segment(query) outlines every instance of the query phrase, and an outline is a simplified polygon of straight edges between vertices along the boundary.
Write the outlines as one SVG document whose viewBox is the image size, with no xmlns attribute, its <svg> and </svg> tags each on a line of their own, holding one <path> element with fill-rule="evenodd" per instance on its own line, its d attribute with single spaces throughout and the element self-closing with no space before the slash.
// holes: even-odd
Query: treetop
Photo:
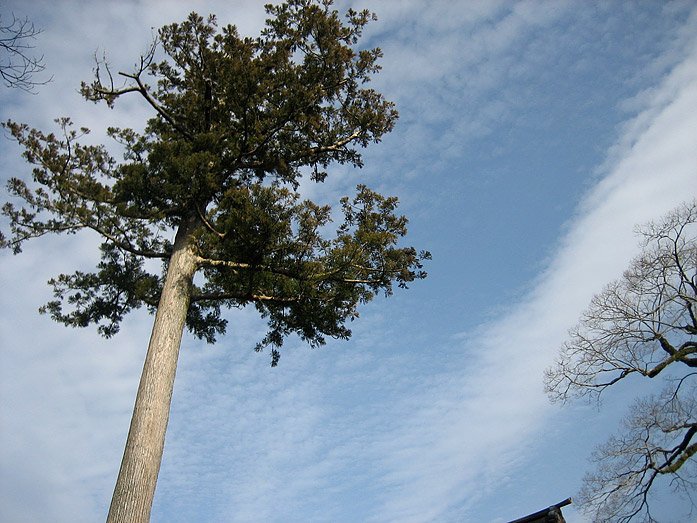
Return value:
<svg viewBox="0 0 697 523">
<path fill-rule="evenodd" d="M 345 323 L 357 316 L 357 304 L 371 300 L 378 291 L 390 295 L 393 283 L 401 287 L 426 276 L 421 263 L 431 255 L 397 245 L 406 232 L 407 219 L 396 214 L 397 201 L 359 185 L 355 196 L 341 200 L 343 219 L 334 237 L 324 237 L 332 216 L 331 209 L 300 198 L 296 191 L 300 177 L 308 171 L 316 182 L 324 181 L 329 164 L 363 165 L 359 150 L 391 130 L 398 116 L 393 103 L 365 85 L 379 70 L 380 49 L 357 50 L 363 27 L 375 17 L 367 11 L 348 11 L 342 20 L 330 1 L 292 0 L 266 8 L 270 18 L 257 38 L 241 37 L 231 24 L 219 30 L 216 19 L 191 13 L 185 21 L 164 26 L 133 72 L 113 73 L 107 63 L 98 61 L 93 82 L 81 84 L 85 99 L 114 106 L 121 96 L 139 95 L 153 112 L 142 134 L 131 129 L 109 128 L 108 135 L 123 147 L 122 159 L 113 158 L 103 145 L 81 145 L 80 139 L 89 129 L 76 129 L 69 117 L 56 120 L 61 133 L 49 133 L 10 121 L 3 124 L 24 148 L 24 157 L 33 167 L 33 181 L 14 176 L 7 188 L 19 205 L 8 201 L 1 210 L 10 219 L 11 237 L 0 236 L 0 244 L 18 253 L 26 240 L 50 233 L 74 233 L 89 228 L 102 236 L 101 260 L 96 272 L 61 275 L 51 281 L 56 299 L 41 309 L 57 320 L 75 327 L 97 322 L 103 335 L 114 335 L 124 314 L 143 305 L 155 310 L 172 248 L 172 231 L 187 226 L 203 282 L 193 288 L 187 325 L 194 334 L 211 342 L 226 329 L 220 308 L 255 306 L 268 321 L 269 331 L 260 345 L 280 346 L 284 337 L 293 332 L 313 345 L 323 344 L 326 336 L 345 338 L 351 334 Z M 161 259 L 164 274 L 151 274 L 146 268 L 146 259 Z M 166 55 L 156 61 L 158 46 Z"/>
</svg>

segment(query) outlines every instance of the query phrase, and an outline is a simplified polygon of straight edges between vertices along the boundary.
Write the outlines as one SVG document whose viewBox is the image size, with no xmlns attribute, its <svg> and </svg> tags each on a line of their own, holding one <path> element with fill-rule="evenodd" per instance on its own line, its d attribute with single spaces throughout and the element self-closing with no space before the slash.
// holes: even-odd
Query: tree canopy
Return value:
<svg viewBox="0 0 697 523">
<path fill-rule="evenodd" d="M 101 235 L 101 261 L 94 272 L 58 276 L 50 282 L 56 297 L 41 310 L 71 327 L 96 323 L 106 337 L 116 334 L 124 314 L 141 306 L 157 308 L 164 276 L 150 271 L 147 259 L 161 259 L 165 272 L 172 249 L 171 232 L 189 219 L 196 223 L 192 233 L 201 282 L 193 289 L 186 325 L 192 333 L 211 342 L 225 331 L 227 322 L 220 310 L 253 304 L 268 322 L 269 329 L 256 349 L 272 344 L 275 365 L 282 339 L 293 332 L 314 346 L 324 343 L 326 336 L 346 338 L 351 334 L 345 323 L 357 316 L 357 304 L 425 276 L 421 266 L 428 253 L 397 245 L 406 232 L 407 219 L 394 213 L 398 202 L 360 185 L 355 196 L 341 199 L 342 220 L 332 238 L 325 235 L 334 215 L 330 207 L 303 200 L 297 192 L 300 176 L 307 175 L 320 183 L 327 175 L 327 167 L 333 162 L 362 166 L 359 148 L 375 142 L 392 129 L 398 115 L 392 103 L 366 85 L 379 69 L 380 49 L 353 50 L 365 25 L 374 17 L 367 11 L 348 11 L 344 22 L 328 1 L 293 0 L 267 9 L 270 17 L 259 38 L 241 37 L 233 24 L 218 30 L 216 18 L 192 14 L 183 22 L 164 26 L 135 71 L 113 74 L 107 62 L 98 63 L 95 81 L 81 85 L 86 99 L 113 105 L 122 95 L 140 95 L 155 112 L 143 132 L 111 127 L 107 133 L 123 147 L 123 159 L 116 160 L 103 145 L 82 145 L 79 140 L 89 130 L 76 128 L 68 117 L 57 120 L 60 132 L 48 133 L 11 121 L 4 125 L 25 149 L 24 156 L 34 167 L 32 184 L 16 176 L 7 187 L 23 204 L 5 203 L 2 213 L 10 218 L 12 234 L 0 241 L 18 253 L 26 240 L 50 233 L 73 233 L 88 228 Z"/>
<path fill-rule="evenodd" d="M 599 398 L 607 389 L 631 377 L 660 378 L 665 382 L 662 392 L 637 400 L 624 422 L 622 431 L 596 450 L 593 459 L 599 466 L 585 477 L 583 492 L 577 500 L 598 521 L 654 521 L 651 509 L 651 498 L 657 484 L 664 478 L 668 485 L 695 503 L 692 496 L 697 486 L 697 465 L 694 458 L 697 448 L 697 270 L 697 201 L 692 201 L 671 212 L 663 219 L 640 228 L 643 250 L 619 279 L 611 283 L 594 298 L 563 346 L 557 364 L 546 372 L 546 386 L 551 399 L 563 401 L 580 396 Z"/>
</svg>

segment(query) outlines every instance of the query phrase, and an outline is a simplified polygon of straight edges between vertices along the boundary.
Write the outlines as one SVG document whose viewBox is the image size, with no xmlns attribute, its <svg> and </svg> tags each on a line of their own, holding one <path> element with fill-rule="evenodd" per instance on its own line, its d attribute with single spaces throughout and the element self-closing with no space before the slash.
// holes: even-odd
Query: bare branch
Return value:
<svg viewBox="0 0 697 523">
<path fill-rule="evenodd" d="M 28 18 L 19 19 L 12 15 L 12 22 L 3 22 L 0 16 L 0 76 L 7 87 L 15 87 L 34 94 L 36 86 L 48 84 L 53 78 L 43 81 L 35 80 L 35 75 L 44 71 L 45 67 L 43 56 L 35 56 L 28 53 L 35 47 L 31 42 L 41 33 Z"/>
<path fill-rule="evenodd" d="M 142 74 L 152 66 L 158 42 L 154 41 L 151 45 L 146 54 L 142 55 L 134 73 L 118 72 L 120 76 L 135 83 L 118 88 L 115 85 L 113 75 L 106 59 L 98 60 L 95 70 L 95 81 L 90 85 L 83 83 L 81 91 L 86 98 L 94 101 L 105 100 L 110 107 L 119 96 L 135 92 L 140 94 L 153 109 L 178 132 L 188 140 L 193 140 L 193 135 L 171 115 L 150 92 L 148 85 L 142 81 Z M 104 85 L 100 73 L 102 65 L 108 77 L 108 83 Z"/>
</svg>

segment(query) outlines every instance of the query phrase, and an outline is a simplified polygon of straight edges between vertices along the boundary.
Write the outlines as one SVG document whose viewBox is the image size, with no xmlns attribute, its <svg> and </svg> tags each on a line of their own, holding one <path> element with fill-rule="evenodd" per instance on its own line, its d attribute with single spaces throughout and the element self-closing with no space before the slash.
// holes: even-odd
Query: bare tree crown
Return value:
<svg viewBox="0 0 697 523">
<path fill-rule="evenodd" d="M 662 219 L 639 228 L 643 250 L 619 279 L 611 283 L 595 297 L 562 347 L 557 364 L 546 372 L 546 390 L 552 400 L 565 402 L 573 397 L 599 397 L 605 390 L 632 375 L 647 378 L 663 378 L 666 386 L 661 393 L 637 401 L 624 421 L 622 432 L 597 450 L 593 457 L 598 469 L 586 476 L 583 490 L 578 500 L 595 517 L 594 521 L 654 521 L 650 505 L 652 490 L 660 478 L 665 478 L 673 489 L 690 498 L 697 489 L 697 469 L 694 458 L 697 447 L 697 293 L 697 200 L 678 207 Z"/>
</svg>

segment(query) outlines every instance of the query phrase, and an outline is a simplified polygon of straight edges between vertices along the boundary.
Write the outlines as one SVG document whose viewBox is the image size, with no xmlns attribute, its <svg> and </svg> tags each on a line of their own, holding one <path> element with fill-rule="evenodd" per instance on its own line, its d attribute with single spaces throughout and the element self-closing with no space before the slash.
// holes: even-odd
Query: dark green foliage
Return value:
<svg viewBox="0 0 697 523">
<path fill-rule="evenodd" d="M 322 182 L 332 162 L 362 166 L 359 150 L 391 130 L 397 117 L 393 104 L 365 85 L 378 70 L 379 49 L 355 51 L 364 25 L 374 17 L 368 12 L 349 11 L 344 22 L 329 1 L 291 0 L 277 6 L 266 6 L 270 17 L 259 38 L 241 37 L 233 25 L 218 30 L 214 16 L 205 20 L 193 12 L 184 22 L 161 28 L 158 41 L 167 58 L 157 62 L 155 44 L 134 73 L 119 73 L 128 83 L 117 89 L 107 64 L 99 64 L 95 82 L 81 86 L 86 99 L 113 105 L 120 96 L 138 93 L 155 111 L 142 134 L 130 129 L 109 128 L 109 135 L 123 146 L 123 159 L 117 161 L 101 146 L 82 146 L 78 139 L 89 130 L 75 131 L 69 119 L 58 120 L 62 135 L 47 134 L 10 121 L 4 125 L 25 149 L 24 157 L 34 166 L 33 185 L 12 177 L 7 188 L 23 205 L 4 204 L 3 213 L 10 218 L 12 236 L 0 238 L 1 245 L 19 252 L 25 240 L 47 234 L 92 229 L 102 236 L 102 259 L 95 273 L 63 275 L 51 281 L 56 298 L 42 309 L 57 320 L 75 327 L 97 322 L 103 335 L 114 335 L 124 314 L 142 305 L 156 309 L 163 278 L 145 270 L 145 259 L 160 259 L 166 272 L 173 230 L 192 218 L 198 223 L 193 233 L 201 282 L 194 289 L 186 325 L 192 333 L 211 342 L 227 328 L 220 309 L 253 304 L 268 322 L 269 331 L 257 347 L 278 346 L 293 332 L 312 345 L 324 344 L 326 336 L 346 339 L 351 334 L 345 323 L 357 317 L 357 304 L 371 300 L 379 292 L 391 295 L 393 283 L 401 287 L 426 275 L 421 264 L 430 254 L 397 245 L 406 232 L 407 219 L 395 214 L 397 202 L 359 185 L 356 197 L 341 200 L 344 219 L 333 238 L 324 237 L 332 209 L 301 199 L 296 191 L 303 172 Z M 145 76 L 153 76 L 155 85 L 148 85 Z M 275 347 L 272 353 L 274 365 L 279 357 Z"/>
<path fill-rule="evenodd" d="M 120 322 L 125 314 L 145 304 L 155 308 L 160 286 L 158 278 L 144 271 L 142 258 L 121 250 L 110 243 L 106 242 L 101 245 L 102 261 L 98 264 L 96 273 L 85 273 L 78 271 L 71 275 L 62 275 L 48 282 L 53 286 L 56 300 L 50 302 L 39 310 L 51 315 L 55 320 L 71 326 L 84 327 L 92 323 L 100 323 L 99 332 L 107 338 L 118 332 Z M 70 313 L 63 309 L 66 304 L 74 307 Z"/>
</svg>

